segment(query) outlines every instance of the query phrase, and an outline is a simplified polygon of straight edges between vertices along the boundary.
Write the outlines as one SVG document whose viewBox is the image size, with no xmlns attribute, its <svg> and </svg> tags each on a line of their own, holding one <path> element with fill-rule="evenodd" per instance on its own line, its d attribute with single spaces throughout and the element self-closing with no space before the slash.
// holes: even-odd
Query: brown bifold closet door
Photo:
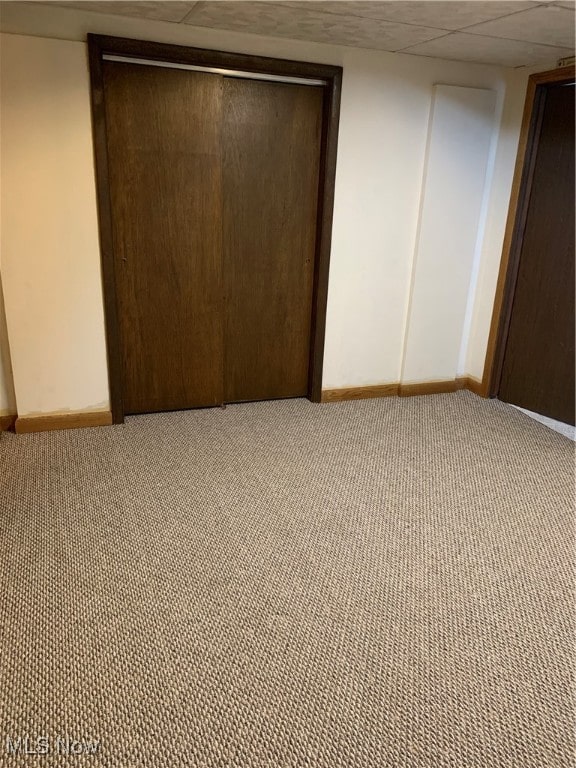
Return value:
<svg viewBox="0 0 576 768">
<path fill-rule="evenodd" d="M 574 292 L 575 270 L 575 192 L 574 185 L 575 163 L 575 126 L 574 85 L 547 86 L 521 249 L 518 274 L 498 396 L 502 400 L 573 425 L 575 421 L 575 300 Z"/>
<path fill-rule="evenodd" d="M 109 181 L 111 200 L 117 306 L 122 362 L 124 412 L 128 414 L 215 405 L 223 402 L 223 331 L 221 233 L 221 132 L 223 80 L 220 76 L 162 67 L 104 61 L 104 75 Z"/>
<path fill-rule="evenodd" d="M 223 156 L 223 244 L 225 368 L 225 400 L 229 402 L 302 396 L 307 395 L 309 365 L 317 218 L 323 88 L 310 86 L 243 79 L 224 78 L 222 146 Z"/>
</svg>

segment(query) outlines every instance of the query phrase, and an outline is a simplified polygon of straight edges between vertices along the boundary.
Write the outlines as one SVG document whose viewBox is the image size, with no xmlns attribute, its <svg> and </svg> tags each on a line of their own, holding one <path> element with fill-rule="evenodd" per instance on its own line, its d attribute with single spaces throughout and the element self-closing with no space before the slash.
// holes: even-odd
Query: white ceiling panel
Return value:
<svg viewBox="0 0 576 768">
<path fill-rule="evenodd" d="M 448 30 L 457 30 L 475 24 L 491 20 L 533 7 L 533 2 L 517 0 L 502 2 L 498 0 L 471 0 L 464 2 L 456 2 L 452 0 L 398 0 L 383 2 L 377 0 L 341 1 L 296 1 L 280 0 L 281 4 L 301 9 L 315 10 L 319 12 L 343 15 L 350 15 L 426 26 Z"/>
<path fill-rule="evenodd" d="M 59 1 L 47 3 L 53 5 L 83 10 L 155 20 L 174 22 L 180 22 L 189 12 L 196 3 L 173 0 L 153 0 L 126 2 L 119 0 L 101 2 L 88 0 L 84 1 Z"/>
<path fill-rule="evenodd" d="M 527 66 L 554 66 L 558 59 L 574 56 L 574 0 L 263 0 L 224 0 L 192 1 L 148 0 L 137 2 L 118 0 L 50 0 L 13 3 L 0 0 L 1 6 L 53 6 L 219 29 L 276 37 L 433 57 L 514 67 Z"/>
<path fill-rule="evenodd" d="M 559 46 L 573 47 L 575 39 L 574 12 L 562 7 L 549 5 L 551 6 L 541 6 L 507 17 L 474 26 L 466 30 L 467 33 Z"/>
<path fill-rule="evenodd" d="M 404 53 L 470 62 L 496 64 L 502 66 L 517 67 L 531 65 L 547 65 L 554 66 L 559 58 L 573 55 L 573 49 L 505 39 L 485 37 L 457 32 L 440 39 L 426 42 L 407 49 Z"/>
<path fill-rule="evenodd" d="M 247 2 L 222 0 L 217 2 L 203 2 L 198 4 L 185 19 L 186 24 L 224 29 L 342 45 L 393 51 L 446 34 L 442 30 L 354 16 L 343 16 L 304 10 L 266 2 Z"/>
</svg>

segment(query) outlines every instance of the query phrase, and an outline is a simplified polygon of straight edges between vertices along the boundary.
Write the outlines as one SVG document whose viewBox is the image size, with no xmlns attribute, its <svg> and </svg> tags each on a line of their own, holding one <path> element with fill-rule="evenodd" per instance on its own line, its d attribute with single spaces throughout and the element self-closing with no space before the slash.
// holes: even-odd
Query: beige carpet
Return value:
<svg viewBox="0 0 576 768">
<path fill-rule="evenodd" d="M 572 608 L 574 445 L 508 406 L 461 394 L 316 405 L 298 400 L 130 418 L 124 426 L 0 438 L 1 483 L 0 710 L 3 731 L 0 754 L 1 766 L 260 768 L 554 768 L 573 764 L 571 677 L 574 662 Z M 66 738 L 100 743 L 89 757 L 65 756 Z M 46 757 L 10 753 L 27 734 L 29 750 L 48 737 Z"/>
</svg>

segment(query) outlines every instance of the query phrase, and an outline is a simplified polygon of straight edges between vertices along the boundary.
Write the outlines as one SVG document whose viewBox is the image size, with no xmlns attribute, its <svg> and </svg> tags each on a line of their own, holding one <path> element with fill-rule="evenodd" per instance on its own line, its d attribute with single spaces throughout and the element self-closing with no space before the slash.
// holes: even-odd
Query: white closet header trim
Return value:
<svg viewBox="0 0 576 768">
<path fill-rule="evenodd" d="M 169 68 L 195 71 L 221 75 L 227 77 L 232 77 L 275 82 L 311 86 L 322 86 L 326 85 L 326 81 L 317 79 L 313 79 L 298 77 L 291 77 L 270 74 L 195 65 L 174 63 L 165 61 L 108 54 L 103 54 L 103 59 L 107 61 L 112 61 L 122 63 L 128 63 Z"/>
</svg>

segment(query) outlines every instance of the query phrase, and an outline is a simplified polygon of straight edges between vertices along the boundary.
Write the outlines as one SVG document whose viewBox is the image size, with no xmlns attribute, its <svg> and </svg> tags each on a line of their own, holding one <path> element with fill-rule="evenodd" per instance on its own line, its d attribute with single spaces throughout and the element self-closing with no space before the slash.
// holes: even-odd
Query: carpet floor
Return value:
<svg viewBox="0 0 576 768">
<path fill-rule="evenodd" d="M 573 765 L 573 665 L 574 444 L 510 407 L 463 393 L 318 405 L 301 400 L 235 405 L 227 408 L 130 417 L 124 426 L 0 437 L 0 634 L 1 766 L 84 766 L 114 768 L 558 768 Z"/>
</svg>

